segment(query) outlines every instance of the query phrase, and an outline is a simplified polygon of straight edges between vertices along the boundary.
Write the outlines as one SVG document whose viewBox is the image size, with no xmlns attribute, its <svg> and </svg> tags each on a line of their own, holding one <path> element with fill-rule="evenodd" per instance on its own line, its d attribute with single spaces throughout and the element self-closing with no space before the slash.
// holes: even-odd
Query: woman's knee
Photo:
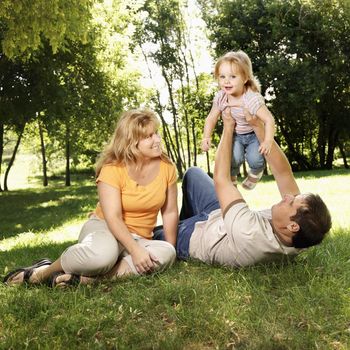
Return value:
<svg viewBox="0 0 350 350">
<path fill-rule="evenodd" d="M 158 265 L 157 270 L 162 269 L 168 268 L 169 267 L 175 262 L 176 258 L 176 251 L 174 247 L 169 243 L 164 241 L 152 241 L 152 242 L 146 245 L 145 248 L 154 255 L 158 262 Z"/>
<path fill-rule="evenodd" d="M 74 273 L 89 276 L 99 275 L 107 272 L 116 264 L 119 254 L 119 248 L 116 240 L 114 244 L 89 244 L 79 243 L 68 248 L 61 256 L 61 262 L 63 269 L 66 273 Z"/>
</svg>

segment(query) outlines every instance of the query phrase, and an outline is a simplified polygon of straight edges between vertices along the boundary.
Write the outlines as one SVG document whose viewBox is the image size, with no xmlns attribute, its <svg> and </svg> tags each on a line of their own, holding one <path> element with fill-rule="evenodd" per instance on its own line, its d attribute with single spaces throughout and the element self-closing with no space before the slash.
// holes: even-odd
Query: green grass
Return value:
<svg viewBox="0 0 350 350">
<path fill-rule="evenodd" d="M 329 205 L 333 217 L 334 225 L 330 236 L 320 246 L 312 248 L 298 256 L 294 261 L 286 261 L 281 265 L 269 264 L 240 269 L 213 267 L 194 261 L 176 263 L 174 267 L 161 274 L 147 277 L 123 279 L 117 282 L 107 282 L 97 286 L 87 286 L 65 291 L 53 290 L 47 287 L 8 287 L 0 284 L 0 349 L 233 349 L 350 349 L 350 209 L 348 197 L 350 192 L 350 172 L 342 170 L 330 172 L 323 171 L 297 174 L 301 190 L 320 193 Z M 49 188 L 26 189 L 0 194 L 0 210 L 2 214 L 0 224 L 0 271 L 2 275 L 15 267 L 25 265 L 40 257 L 55 258 L 76 239 L 79 229 L 87 214 L 96 205 L 96 191 L 92 181 L 82 179 L 73 182 L 73 186 L 67 189 L 53 181 Z M 266 176 L 253 192 L 243 192 L 251 207 L 263 208 L 279 200 L 276 185 Z"/>
</svg>

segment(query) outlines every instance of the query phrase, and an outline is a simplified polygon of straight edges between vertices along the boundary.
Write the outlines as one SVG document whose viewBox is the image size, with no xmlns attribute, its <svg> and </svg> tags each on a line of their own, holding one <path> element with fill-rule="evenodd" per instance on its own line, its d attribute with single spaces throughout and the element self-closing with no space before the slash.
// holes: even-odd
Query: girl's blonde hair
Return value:
<svg viewBox="0 0 350 350">
<path fill-rule="evenodd" d="M 249 57 L 244 51 L 239 50 L 235 51 L 229 52 L 219 58 L 215 65 L 214 75 L 217 80 L 219 76 L 219 69 L 222 63 L 227 62 L 236 65 L 243 78 L 248 81 L 245 84 L 246 88 L 250 88 L 252 90 L 256 92 L 261 92 L 261 87 L 260 83 L 257 78 L 253 74 L 252 64 Z"/>
<path fill-rule="evenodd" d="M 150 127 L 157 131 L 159 124 L 159 120 L 153 111 L 149 110 L 131 110 L 123 113 L 116 126 L 115 130 L 109 143 L 101 154 L 96 165 L 96 176 L 98 176 L 103 165 L 108 164 L 127 165 L 125 164 L 136 163 L 140 155 L 140 152 L 137 147 L 139 140 L 148 136 L 149 134 Z M 160 158 L 168 163 L 172 163 L 168 156 L 162 151 Z"/>
</svg>

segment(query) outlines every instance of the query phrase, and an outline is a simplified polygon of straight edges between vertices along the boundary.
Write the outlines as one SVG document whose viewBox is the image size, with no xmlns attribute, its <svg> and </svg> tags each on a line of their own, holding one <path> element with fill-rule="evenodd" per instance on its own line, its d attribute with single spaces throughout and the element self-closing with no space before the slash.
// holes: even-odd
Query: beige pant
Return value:
<svg viewBox="0 0 350 350">
<path fill-rule="evenodd" d="M 61 256 L 61 264 L 64 272 L 77 274 L 87 276 L 91 276 L 102 275 L 110 271 L 115 265 L 119 259 L 123 259 L 127 262 L 134 274 L 138 274 L 132 261 L 131 256 L 117 240 L 109 230 L 105 221 L 93 215 L 83 226 L 79 236 L 78 243 L 67 248 Z M 159 260 L 159 264 L 156 270 L 163 270 L 172 265 L 176 257 L 176 252 L 174 247 L 169 243 L 164 241 L 150 240 L 134 235 L 134 239 L 143 247 L 154 255 Z"/>
</svg>

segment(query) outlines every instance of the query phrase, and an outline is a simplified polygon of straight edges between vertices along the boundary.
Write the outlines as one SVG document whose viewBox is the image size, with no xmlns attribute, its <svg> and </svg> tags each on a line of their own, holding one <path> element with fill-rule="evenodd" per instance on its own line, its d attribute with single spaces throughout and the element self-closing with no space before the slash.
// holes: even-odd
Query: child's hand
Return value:
<svg viewBox="0 0 350 350">
<path fill-rule="evenodd" d="M 274 140 L 265 140 L 260 144 L 259 151 L 260 153 L 264 155 L 268 155 L 270 153 L 273 141 Z"/>
<path fill-rule="evenodd" d="M 203 138 L 202 142 L 201 143 L 201 148 L 203 152 L 205 152 L 209 151 L 209 150 L 211 146 L 211 139 L 209 138 Z"/>
</svg>

